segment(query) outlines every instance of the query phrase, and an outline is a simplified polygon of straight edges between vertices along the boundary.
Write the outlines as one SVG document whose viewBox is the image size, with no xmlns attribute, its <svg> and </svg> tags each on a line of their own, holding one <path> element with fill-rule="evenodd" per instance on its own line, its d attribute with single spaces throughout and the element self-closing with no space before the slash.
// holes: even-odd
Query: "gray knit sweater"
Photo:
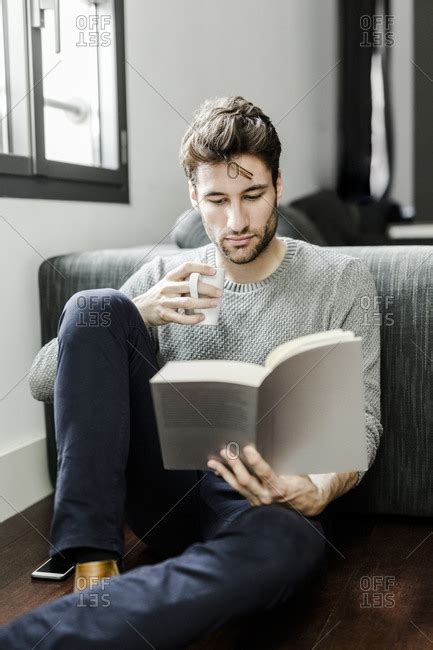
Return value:
<svg viewBox="0 0 433 650">
<path fill-rule="evenodd" d="M 268 353 L 279 344 L 300 336 L 336 328 L 353 331 L 357 336 L 361 336 L 364 367 L 365 409 L 369 466 L 373 463 L 382 433 L 380 406 L 380 326 L 375 313 L 376 289 L 372 275 L 364 262 L 357 258 L 302 241 L 281 237 L 286 246 L 286 253 L 278 268 L 262 281 L 251 283 L 238 283 L 226 279 L 218 326 L 170 324 L 149 328 L 160 368 L 169 360 L 206 359 L 229 359 L 263 364 Z M 211 243 L 201 247 L 165 257 L 158 256 L 146 263 L 118 289 L 131 298 L 145 292 L 170 270 L 187 260 L 204 262 L 215 266 L 215 246 Z M 40 350 L 30 369 L 29 382 L 32 396 L 39 401 L 52 402 L 57 364 L 58 342 L 55 337 Z M 366 471 L 360 471 L 356 485 L 362 480 Z"/>
</svg>

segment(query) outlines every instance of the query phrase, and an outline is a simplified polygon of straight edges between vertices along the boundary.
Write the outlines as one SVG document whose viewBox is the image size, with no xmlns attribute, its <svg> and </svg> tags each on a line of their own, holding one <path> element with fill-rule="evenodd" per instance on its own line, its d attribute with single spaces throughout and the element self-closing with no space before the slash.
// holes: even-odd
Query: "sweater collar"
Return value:
<svg viewBox="0 0 433 650">
<path fill-rule="evenodd" d="M 276 237 L 285 244 L 286 250 L 283 258 L 279 266 L 268 276 L 262 280 L 257 282 L 246 283 L 234 282 L 225 278 L 224 286 L 224 290 L 244 293 L 256 290 L 266 286 L 277 280 L 288 268 L 295 255 L 299 241 L 291 238 L 290 237 Z M 216 268 L 216 258 L 215 254 L 216 248 L 214 243 L 210 243 L 206 247 L 205 251 L 206 255 L 206 263 Z"/>
</svg>

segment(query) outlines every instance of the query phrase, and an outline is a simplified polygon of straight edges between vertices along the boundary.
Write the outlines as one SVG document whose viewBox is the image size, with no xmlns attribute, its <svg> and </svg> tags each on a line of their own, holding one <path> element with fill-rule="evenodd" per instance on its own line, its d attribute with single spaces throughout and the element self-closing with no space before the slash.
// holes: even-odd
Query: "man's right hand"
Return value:
<svg viewBox="0 0 433 650">
<path fill-rule="evenodd" d="M 215 269 L 210 265 L 192 262 L 185 262 L 168 273 L 155 285 L 145 293 L 131 299 L 137 307 L 146 325 L 151 326 L 165 325 L 169 323 L 175 323 L 189 325 L 199 323 L 205 316 L 201 314 L 188 315 L 179 313 L 176 309 L 204 309 L 216 306 L 222 294 L 221 290 L 212 285 L 199 281 L 198 286 L 198 294 L 207 297 L 192 298 L 189 291 L 189 277 L 191 273 L 196 272 L 205 275 L 215 275 Z"/>
</svg>

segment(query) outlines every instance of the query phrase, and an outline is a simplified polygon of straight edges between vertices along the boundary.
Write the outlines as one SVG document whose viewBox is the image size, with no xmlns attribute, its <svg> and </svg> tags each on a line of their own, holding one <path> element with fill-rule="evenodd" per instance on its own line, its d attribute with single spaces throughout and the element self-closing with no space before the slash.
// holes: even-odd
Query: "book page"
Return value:
<svg viewBox="0 0 433 650">
<path fill-rule="evenodd" d="M 356 337 L 350 340 L 306 350 L 279 364 L 265 381 L 268 393 L 272 395 L 272 430 L 267 432 L 264 426 L 258 431 L 257 448 L 278 474 L 300 474 L 355 471 L 367 469 L 368 463 L 367 456 L 361 338 Z"/>
<path fill-rule="evenodd" d="M 258 408 L 256 426 L 256 438 L 260 447 L 260 452 L 266 460 L 273 458 L 274 440 L 274 427 L 273 416 L 275 404 L 275 389 L 274 385 L 275 379 L 272 372 L 263 381 L 259 389 L 258 402 Z"/>
<path fill-rule="evenodd" d="M 297 338 L 282 344 L 272 350 L 267 356 L 265 360 L 264 366 L 271 369 L 275 368 L 279 363 L 305 349 L 310 349 L 326 343 L 335 342 L 339 340 L 353 339 L 354 335 L 353 331 L 338 329 L 331 330 L 316 333 Z"/>
<path fill-rule="evenodd" d="M 150 383 L 179 382 L 205 382 L 218 381 L 226 383 L 237 384 L 256 387 L 259 386 L 263 378 L 270 371 L 262 366 L 256 364 L 245 362 L 229 360 L 214 359 L 212 360 L 198 360 L 170 361 L 150 379 Z"/>
<path fill-rule="evenodd" d="M 151 383 L 151 388 L 165 469 L 209 469 L 206 464 L 211 455 L 219 456 L 219 449 L 228 444 L 231 455 L 239 453 L 244 445 L 251 442 L 255 443 L 255 428 L 258 392 L 256 388 L 228 383 L 213 382 L 193 383 L 188 382 L 172 384 L 166 383 Z"/>
</svg>

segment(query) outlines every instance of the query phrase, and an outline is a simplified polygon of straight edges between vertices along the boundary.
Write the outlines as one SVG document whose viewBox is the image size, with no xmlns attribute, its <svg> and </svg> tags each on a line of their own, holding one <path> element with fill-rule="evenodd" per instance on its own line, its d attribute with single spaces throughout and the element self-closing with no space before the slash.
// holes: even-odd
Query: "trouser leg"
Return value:
<svg viewBox="0 0 433 650">
<path fill-rule="evenodd" d="M 239 503 L 240 512 L 232 517 L 211 539 L 193 544 L 182 554 L 153 566 L 139 567 L 92 589 L 66 596 L 25 615 L 8 625 L 0 634 L 1 648 L 14 649 L 31 647 L 40 641 L 37 650 L 52 649 L 73 650 L 77 648 L 132 649 L 152 646 L 159 649 L 182 648 L 192 641 L 217 629 L 234 617 L 272 608 L 283 603 L 317 571 L 324 561 L 325 545 L 320 523 L 311 521 L 280 505 L 249 507 Z"/>
<path fill-rule="evenodd" d="M 198 497 L 194 489 L 198 476 L 195 471 L 164 471 L 150 389 L 149 380 L 159 369 L 149 333 L 134 303 L 120 291 L 105 288 L 78 292 L 67 301 L 59 320 L 58 333 L 59 347 L 58 364 L 54 393 L 55 428 L 58 451 L 58 472 L 51 535 L 51 555 L 66 549 L 79 546 L 93 547 L 123 553 L 123 530 L 125 510 L 130 505 L 142 529 L 151 530 L 145 541 L 151 543 L 165 538 L 180 550 L 197 537 L 199 527 L 198 516 Z M 180 503 L 166 516 L 167 511 L 180 499 Z"/>
<path fill-rule="evenodd" d="M 212 504 L 218 520 L 222 502 L 225 510 L 221 514 L 224 525 L 210 528 L 206 522 L 202 530 L 205 541 L 195 542 L 180 555 L 153 566 L 140 567 L 84 592 L 69 595 L 26 614 L 5 627 L 0 634 L 0 647 L 11 648 L 33 647 L 38 643 L 38 648 L 131 648 L 146 647 L 145 638 L 157 648 L 180 648 L 200 636 L 216 629 L 235 616 L 269 608 L 284 603 L 323 563 L 325 542 L 319 525 L 280 505 L 250 507 L 244 499 L 237 496 L 227 509 L 224 500 Z M 80 544 L 89 545 L 87 536 Z M 131 303 L 124 301 L 130 311 Z"/>
</svg>

